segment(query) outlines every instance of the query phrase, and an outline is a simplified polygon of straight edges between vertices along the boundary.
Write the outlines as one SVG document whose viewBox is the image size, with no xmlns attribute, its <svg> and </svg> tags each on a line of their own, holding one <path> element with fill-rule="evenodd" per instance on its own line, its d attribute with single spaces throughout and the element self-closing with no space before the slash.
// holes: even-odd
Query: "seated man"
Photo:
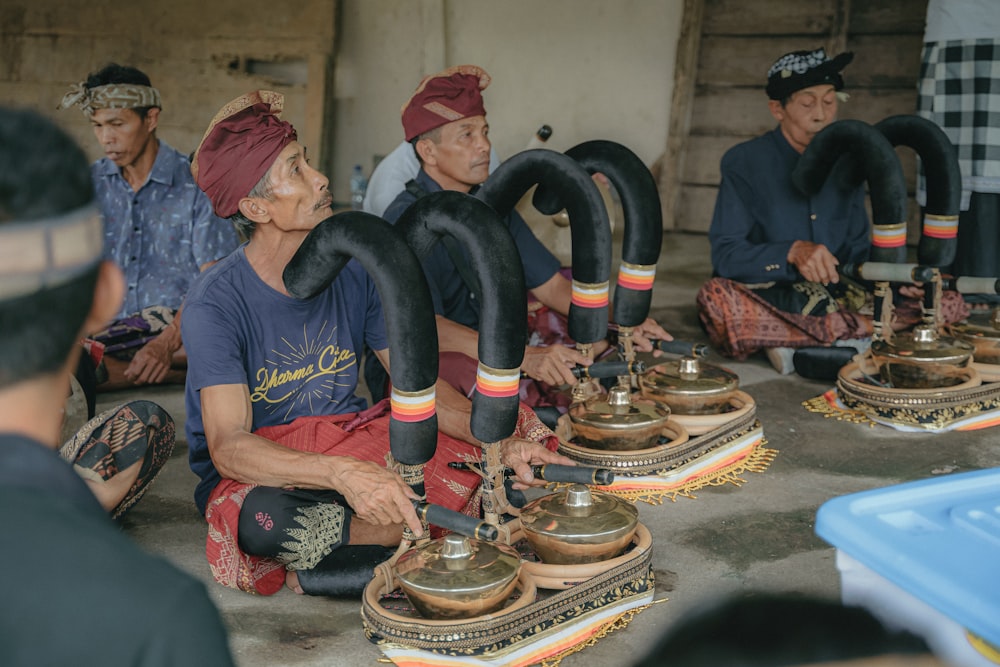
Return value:
<svg viewBox="0 0 1000 667">
<path fill-rule="evenodd" d="M 100 331 L 89 333 L 92 356 L 103 364 L 107 378 L 96 387 L 100 392 L 147 384 L 183 383 L 186 358 L 179 329 L 183 299 L 198 273 L 233 250 L 240 241 L 231 224 L 214 216 L 208 199 L 193 182 L 187 157 L 157 138 L 156 131 L 161 110 L 160 95 L 144 73 L 134 68 L 110 64 L 70 89 L 59 108 L 79 105 L 89 120 L 105 157 L 92 164 L 91 172 L 105 226 L 105 258 L 115 262 L 126 275 L 127 293 L 115 320 Z"/>
<path fill-rule="evenodd" d="M 410 180 L 416 177 L 420 169 L 420 164 L 410 143 L 403 141 L 377 164 L 370 177 L 363 202 L 363 211 L 381 216 Z M 491 149 L 489 170 L 491 174 L 500 163 L 496 150 Z"/>
<path fill-rule="evenodd" d="M 865 261 L 870 245 L 870 230 L 862 184 L 846 193 L 830 177 L 814 197 L 806 197 L 793 186 L 790 175 L 813 137 L 836 120 L 843 81 L 840 72 L 854 56 L 848 52 L 829 60 L 822 48 L 785 54 L 768 71 L 769 110 L 779 124 L 772 132 L 733 147 L 721 159 L 721 181 L 709 234 L 714 277 L 703 286 L 697 296 L 700 317 L 714 346 L 727 356 L 742 359 L 763 348 L 778 372 L 793 373 L 792 348 L 845 344 L 863 349 L 872 332 L 872 315 L 865 292 L 839 280 L 838 265 Z M 903 329 L 920 321 L 920 305 L 914 298 L 897 306 L 894 328 Z M 946 322 L 961 319 L 968 311 L 958 293 L 948 292 L 941 308 Z"/>
<path fill-rule="evenodd" d="M 393 223 L 424 193 L 448 190 L 470 193 L 487 179 L 491 145 L 482 92 L 490 83 L 490 76 L 479 67 L 464 64 L 424 78 L 401 112 L 405 136 L 422 166 L 419 173 L 394 200 L 383 216 Z M 559 261 L 539 242 L 519 214 L 512 210 L 504 219 L 519 251 L 525 275 L 525 283 L 534 297 L 559 318 L 554 323 L 538 312 L 529 323 L 529 343 L 521 369 L 536 382 L 522 383 L 521 398 L 533 407 L 546 406 L 566 407 L 569 399 L 552 388 L 576 382 L 571 370 L 576 365 L 591 362 L 574 348 L 566 333 L 565 318 L 569 311 L 573 284 L 561 271 Z M 458 246 L 454 252 L 440 242 L 423 262 L 435 307 L 442 353 L 441 376 L 465 394 L 471 392 L 475 376 L 479 311 L 469 279 L 468 256 Z M 650 318 L 634 330 L 638 350 L 651 350 L 649 338 L 671 339 L 668 333 Z"/>
<path fill-rule="evenodd" d="M 208 554 L 215 578 L 224 584 L 263 594 L 275 593 L 284 583 L 297 592 L 331 595 L 357 595 L 370 578 L 374 566 L 386 559 L 400 542 L 404 524 L 419 535 L 422 528 L 411 502 L 416 496 L 399 475 L 385 467 L 389 450 L 387 400 L 367 410 L 365 400 L 357 395 L 359 353 L 366 343 L 384 364 L 389 361 L 382 304 L 371 278 L 356 261 L 349 262 L 327 289 L 305 302 L 287 294 L 282 272 L 311 229 L 332 214 L 328 179 L 310 166 L 292 125 L 279 119 L 283 98 L 271 91 L 257 91 L 226 104 L 212 122 L 192 161 L 196 182 L 208 194 L 218 215 L 232 218 L 250 240 L 201 276 L 187 297 L 181 331 L 190 356 L 186 395 L 191 468 L 201 478 L 194 497 L 209 523 Z M 437 453 L 424 471 L 429 502 L 478 514 L 478 475 L 449 469 L 445 463 L 481 457 L 469 427 L 469 401 L 438 381 L 439 433 Z M 572 463 L 539 443 L 555 448 L 555 436 L 524 409 L 516 433 L 499 445 L 503 463 L 513 468 L 522 484 L 535 484 L 530 463 Z M 332 348 L 340 362 L 332 374 L 321 359 Z M 287 370 L 281 382 L 269 382 L 273 368 Z"/>
<path fill-rule="evenodd" d="M 83 482 L 55 452 L 61 427 L 61 409 L 81 348 L 77 343 L 83 332 L 102 326 L 118 309 L 124 288 L 121 272 L 111 263 L 101 261 L 102 228 L 83 151 L 62 131 L 38 113 L 0 108 L 0 379 L 0 505 L 5 512 L 0 567 L 5 573 L 0 613 L 0 664 L 10 667 L 36 665 L 99 665 L 110 667 L 233 665 L 225 628 L 203 585 L 161 558 L 144 553 L 113 524 Z M 144 440 L 148 434 L 140 421 L 127 430 Z"/>
</svg>

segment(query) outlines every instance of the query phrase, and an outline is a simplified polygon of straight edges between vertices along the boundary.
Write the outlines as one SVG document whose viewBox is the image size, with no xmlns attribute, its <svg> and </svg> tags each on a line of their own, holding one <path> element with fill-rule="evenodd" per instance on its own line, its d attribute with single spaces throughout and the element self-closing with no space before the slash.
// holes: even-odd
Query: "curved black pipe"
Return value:
<svg viewBox="0 0 1000 667">
<path fill-rule="evenodd" d="M 416 402 L 433 405 L 433 389 L 438 375 L 438 353 L 436 324 L 429 289 L 419 261 L 402 236 L 386 220 L 357 210 L 334 215 L 320 223 L 310 232 L 283 272 L 285 287 L 294 298 L 310 299 L 328 287 L 351 258 L 356 258 L 372 277 L 382 300 L 388 340 L 393 390 L 417 395 Z M 393 457 L 403 465 L 420 465 L 431 459 L 437 447 L 437 416 L 432 407 L 424 416 L 406 417 L 394 407 L 390 423 L 390 447 Z"/>
<path fill-rule="evenodd" d="M 470 266 L 476 273 L 482 294 L 476 296 L 481 300 L 478 348 L 480 372 L 472 399 L 471 429 L 474 436 L 484 443 L 497 442 L 512 435 L 517 425 L 519 369 L 523 360 L 527 336 L 527 302 L 523 268 L 517 248 L 504 223 L 494 209 L 484 202 L 466 194 L 454 191 L 432 192 L 414 202 L 397 221 L 396 227 L 419 258 L 424 258 L 443 235 L 450 235 L 461 243 L 470 255 Z M 495 372 L 485 378 L 483 365 Z"/>
<path fill-rule="evenodd" d="M 619 195 L 622 205 L 624 221 L 621 267 L 615 289 L 613 304 L 613 321 L 621 326 L 634 327 L 642 323 L 648 315 L 651 302 L 652 284 L 661 250 L 663 233 L 661 201 L 655 180 L 647 167 L 635 153 L 621 144 L 605 140 L 594 140 L 578 144 L 564 153 L 578 162 L 591 174 L 602 173 L 611 181 Z M 544 201 L 551 194 L 544 186 L 537 189 L 532 203 L 540 210 L 556 205 Z"/>
<path fill-rule="evenodd" d="M 489 204 L 502 216 L 506 216 L 533 185 L 544 184 L 553 191 L 563 205 L 559 209 L 566 208 L 570 218 L 572 243 L 572 267 L 574 287 L 579 283 L 588 287 L 591 292 L 577 294 L 575 289 L 568 319 L 568 335 L 579 344 L 591 344 L 606 338 L 608 323 L 608 302 L 607 293 L 611 267 L 611 253 L 612 239 L 607 211 L 599 191 L 586 170 L 571 157 L 545 149 L 531 149 L 519 153 L 504 161 L 479 189 L 475 196 Z"/>
<path fill-rule="evenodd" d="M 873 215 L 873 239 L 869 261 L 890 262 L 904 262 L 906 258 L 905 238 L 906 234 L 907 189 L 898 157 L 893 147 L 882 133 L 867 123 L 857 120 L 841 120 L 832 123 L 814 136 L 803 153 L 791 176 L 793 184 L 808 197 L 817 193 L 830 175 L 839 158 L 849 155 L 854 168 L 860 171 L 855 177 L 858 185 L 863 179 L 868 181 Z"/>
<path fill-rule="evenodd" d="M 889 117 L 875 124 L 875 128 L 882 132 L 893 146 L 906 146 L 914 150 L 920 158 L 926 177 L 927 199 L 925 209 L 925 217 L 917 252 L 918 263 L 939 268 L 950 265 L 954 260 L 957 247 L 957 230 L 961 199 L 962 179 L 956 150 L 947 135 L 938 125 L 926 118 L 909 114 L 903 114 Z"/>
</svg>

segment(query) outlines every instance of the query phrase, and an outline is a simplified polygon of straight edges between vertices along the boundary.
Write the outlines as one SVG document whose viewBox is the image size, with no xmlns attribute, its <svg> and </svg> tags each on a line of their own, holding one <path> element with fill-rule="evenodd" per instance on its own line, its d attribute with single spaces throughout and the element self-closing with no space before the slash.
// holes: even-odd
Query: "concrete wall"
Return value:
<svg viewBox="0 0 1000 667">
<path fill-rule="evenodd" d="M 600 138 L 617 141 L 629 147 L 650 166 L 662 155 L 666 144 L 673 79 L 674 60 L 684 0 L 432 0 L 343 0 L 341 42 L 337 54 L 336 83 L 336 196 L 345 198 L 349 168 L 359 162 L 369 172 L 378 156 L 390 152 L 402 139 L 399 110 L 424 75 L 457 64 L 472 63 L 484 67 L 494 79 L 485 95 L 493 142 L 502 157 L 522 151 L 539 126 L 547 122 L 554 130 L 548 146 L 561 151 L 583 141 Z"/>
<path fill-rule="evenodd" d="M 53 111 L 68 86 L 112 60 L 144 69 L 161 92 L 164 103 L 159 135 L 184 153 L 194 149 L 214 112 L 229 99 L 260 86 L 286 94 L 286 118 L 294 123 L 317 164 L 329 174 L 335 198 L 347 202 L 350 167 L 359 162 L 370 172 L 376 156 L 389 152 L 403 138 L 398 111 L 423 75 L 457 63 L 482 65 L 494 78 L 486 94 L 492 137 L 501 156 L 519 152 L 543 122 L 555 129 L 549 146 L 561 151 L 588 139 L 605 138 L 626 144 L 651 166 L 665 148 L 673 79 L 673 65 L 684 0 L 305 0 L 277 3 L 258 0 L 134 0 L 124 3 L 101 0 L 4 0 L 0 6 L 0 103 L 32 106 L 52 115 L 79 138 L 94 159 L 100 155 L 87 123 L 78 110 Z"/>
<path fill-rule="evenodd" d="M 255 88 L 268 88 L 286 94 L 286 118 L 295 124 L 304 140 L 319 153 L 335 36 L 335 5 L 327 0 L 301 0 L 275 8 L 273 3 L 239 0 L 176 0 L 166 3 L 150 0 L 132 0 L 126 3 L 101 0 L 4 0 L 0 7 L 0 103 L 33 107 L 49 114 L 76 136 L 94 159 L 101 156 L 86 119 L 77 107 L 56 113 L 55 108 L 70 85 L 111 61 L 134 66 L 146 72 L 161 93 L 163 108 L 158 136 L 184 153 L 194 149 L 215 112 L 228 100 Z"/>
</svg>

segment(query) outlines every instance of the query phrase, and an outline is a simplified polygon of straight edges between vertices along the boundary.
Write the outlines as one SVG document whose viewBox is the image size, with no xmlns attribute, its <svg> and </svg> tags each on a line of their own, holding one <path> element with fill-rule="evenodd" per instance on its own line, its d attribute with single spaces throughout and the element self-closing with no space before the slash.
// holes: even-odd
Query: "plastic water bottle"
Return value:
<svg viewBox="0 0 1000 667">
<path fill-rule="evenodd" d="M 362 210 L 367 187 L 367 180 L 360 164 L 356 164 L 353 168 L 350 181 L 351 206 L 353 210 Z"/>
<path fill-rule="evenodd" d="M 527 149 L 541 148 L 545 147 L 545 144 L 552 134 L 552 128 L 546 124 L 541 126 L 528 142 Z"/>
</svg>

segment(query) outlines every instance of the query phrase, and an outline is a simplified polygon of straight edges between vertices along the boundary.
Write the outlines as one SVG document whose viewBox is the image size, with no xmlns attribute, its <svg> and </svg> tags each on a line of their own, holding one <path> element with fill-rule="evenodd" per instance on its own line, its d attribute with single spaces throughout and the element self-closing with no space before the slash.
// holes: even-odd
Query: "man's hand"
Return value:
<svg viewBox="0 0 1000 667">
<path fill-rule="evenodd" d="M 150 384 L 156 384 L 162 382 L 171 368 L 171 363 L 174 350 L 170 349 L 168 341 L 161 334 L 142 347 L 135 355 L 123 373 L 125 378 L 137 385 Z"/>
<path fill-rule="evenodd" d="M 416 535 L 421 535 L 423 530 L 422 525 L 412 504 L 412 500 L 420 500 L 419 496 L 408 486 L 398 474 L 372 462 L 359 460 L 347 457 L 339 457 L 334 488 L 344 496 L 357 518 L 371 524 L 381 526 L 406 524 Z"/>
<path fill-rule="evenodd" d="M 571 370 L 574 366 L 579 365 L 589 366 L 591 362 L 589 358 L 573 348 L 557 344 L 546 347 L 527 347 L 521 368 L 529 377 L 555 386 L 575 383 L 576 379 Z"/>
<path fill-rule="evenodd" d="M 544 486 L 546 482 L 535 478 L 531 470 L 532 465 L 552 464 L 577 465 L 573 460 L 549 450 L 539 443 L 533 441 L 512 437 L 501 442 L 501 461 L 504 465 L 513 469 L 515 474 L 513 489 L 524 489 L 534 486 Z"/>
<path fill-rule="evenodd" d="M 798 269 L 798 270 L 806 280 L 826 285 L 839 282 L 839 275 L 837 268 L 839 261 L 824 245 L 802 240 L 794 242 L 788 252 L 787 261 Z"/>
<path fill-rule="evenodd" d="M 666 331 L 661 325 L 651 318 L 647 318 L 644 322 L 634 328 L 632 334 L 634 344 L 639 351 L 648 352 L 653 349 L 651 341 L 659 339 L 668 341 L 673 340 L 673 336 Z M 655 352 L 653 356 L 660 356 L 662 352 Z"/>
</svg>

